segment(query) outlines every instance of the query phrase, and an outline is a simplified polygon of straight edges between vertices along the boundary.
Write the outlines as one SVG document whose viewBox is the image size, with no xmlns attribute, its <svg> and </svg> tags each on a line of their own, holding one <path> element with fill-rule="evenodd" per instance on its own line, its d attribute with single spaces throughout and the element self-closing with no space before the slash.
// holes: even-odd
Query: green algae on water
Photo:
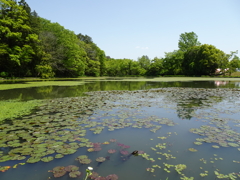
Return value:
<svg viewBox="0 0 240 180">
<path fill-rule="evenodd" d="M 33 109 L 37 106 L 41 104 L 42 101 L 38 100 L 34 100 L 21 102 L 22 101 L 11 100 L 13 101 L 0 101 L 0 107 L 1 111 L 0 116 L 0 121 L 2 121 L 6 119 L 10 119 L 18 117 L 25 115 L 30 114 Z"/>
</svg>

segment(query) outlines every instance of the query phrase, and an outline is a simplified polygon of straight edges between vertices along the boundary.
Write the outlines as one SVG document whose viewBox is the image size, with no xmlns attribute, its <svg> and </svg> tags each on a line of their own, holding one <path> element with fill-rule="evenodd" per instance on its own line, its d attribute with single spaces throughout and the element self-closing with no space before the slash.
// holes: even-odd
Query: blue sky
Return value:
<svg viewBox="0 0 240 180">
<path fill-rule="evenodd" d="M 147 55 L 151 59 L 155 57 L 164 57 L 165 52 L 170 52 L 178 49 L 178 41 L 181 33 L 194 31 L 198 36 L 198 40 L 203 44 L 211 44 L 222 50 L 226 53 L 230 53 L 230 51 L 240 50 L 240 0 L 68 0 L 43 0 L 39 1 L 35 0 L 26 0 L 30 7 L 37 12 L 39 16 L 58 23 L 68 29 L 73 31 L 77 34 L 80 33 L 89 35 L 98 46 L 109 56 L 116 59 L 121 58 L 127 58 L 136 60 L 143 55 Z"/>
</svg>

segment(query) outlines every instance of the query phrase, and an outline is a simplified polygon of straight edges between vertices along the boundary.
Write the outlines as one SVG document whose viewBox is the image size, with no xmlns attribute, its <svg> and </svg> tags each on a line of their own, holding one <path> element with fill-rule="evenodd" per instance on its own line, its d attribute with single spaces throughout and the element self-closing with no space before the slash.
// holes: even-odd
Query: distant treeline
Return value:
<svg viewBox="0 0 240 180">
<path fill-rule="evenodd" d="M 196 34 L 192 32 L 181 34 L 178 44 L 179 49 L 166 53 L 164 58 L 159 58 L 149 59 L 148 56 L 144 55 L 136 60 L 128 59 L 114 59 L 108 56 L 95 44 L 90 36 L 81 34 L 76 34 L 72 31 L 66 29 L 58 23 L 53 23 L 46 19 L 39 17 L 35 11 L 32 11 L 28 4 L 23 0 L 17 2 L 14 0 L 0 0 L 0 77 L 37 77 L 48 78 L 56 76 L 59 77 L 99 76 L 149 76 L 172 75 L 187 75 L 191 76 L 208 75 L 214 74 L 216 69 L 219 68 L 223 70 L 229 68 L 229 73 L 233 72 L 236 68 L 240 68 L 240 59 L 236 55 L 237 51 L 226 54 L 212 45 L 205 44 L 201 45 Z"/>
</svg>

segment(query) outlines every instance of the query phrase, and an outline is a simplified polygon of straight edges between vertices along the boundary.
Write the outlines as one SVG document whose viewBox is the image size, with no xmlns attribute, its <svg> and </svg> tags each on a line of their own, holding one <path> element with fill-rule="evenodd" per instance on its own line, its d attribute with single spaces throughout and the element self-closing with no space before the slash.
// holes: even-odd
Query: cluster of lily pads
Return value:
<svg viewBox="0 0 240 180">
<path fill-rule="evenodd" d="M 69 177 L 74 178 L 76 178 L 80 176 L 81 174 L 81 172 L 77 170 L 80 170 L 78 169 L 80 168 L 74 165 L 70 165 L 65 167 L 63 166 L 58 166 L 49 171 L 49 172 L 53 172 L 54 177 L 60 177 L 64 176 L 68 171 L 69 173 Z"/>
<path fill-rule="evenodd" d="M 87 97 L 61 98 L 46 101 L 44 105 L 38 108 L 36 112 L 30 115 L 17 119 L 5 122 L 0 125 L 0 148 L 4 149 L 0 154 L 0 162 L 4 162 L 12 160 L 17 160 L 29 163 L 35 163 L 39 161 L 49 162 L 57 158 L 62 158 L 66 155 L 76 153 L 78 148 L 87 147 L 88 152 L 100 151 L 102 144 L 107 144 L 117 141 L 113 139 L 102 143 L 94 143 L 85 137 L 88 130 L 95 134 L 99 134 L 105 130 L 112 131 L 128 127 L 135 128 L 149 128 L 151 132 L 156 133 L 166 126 L 173 126 L 178 124 L 169 118 L 152 115 L 146 112 L 145 107 L 153 107 L 174 109 L 185 108 L 189 108 L 192 110 L 190 115 L 200 119 L 204 119 L 208 125 L 203 125 L 199 128 L 193 128 L 189 131 L 200 136 L 194 144 L 199 145 L 203 143 L 213 143 L 212 148 L 227 147 L 239 147 L 240 143 L 239 141 L 240 135 L 237 131 L 231 129 L 228 123 L 231 119 L 224 119 L 216 116 L 218 112 L 232 113 L 236 113 L 238 110 L 229 108 L 227 112 L 223 108 L 215 109 L 214 119 L 207 119 L 208 114 L 204 111 L 215 103 L 225 100 L 232 97 L 239 98 L 239 89 L 205 89 L 179 88 L 162 88 L 158 89 L 145 91 L 122 91 L 100 92 L 89 92 Z M 175 159 L 174 155 L 167 151 L 167 142 L 159 142 L 156 146 L 150 148 L 158 154 L 162 156 L 157 159 L 153 159 L 149 154 L 139 151 L 139 153 L 143 158 L 152 162 Z M 168 164 L 164 162 L 161 164 L 156 164 L 146 170 L 153 173 L 156 168 L 164 167 L 166 172 L 169 173 L 171 168 L 175 168 L 176 172 L 181 175 L 181 179 L 187 179 L 183 172 L 186 167 L 184 164 Z M 77 176 L 81 175 L 77 171 L 60 166 L 52 171 L 55 177 L 69 172 L 69 176 Z M 116 143 L 120 148 L 119 152 L 126 156 L 131 153 L 127 150 L 130 146 L 120 143 Z M 88 164 L 92 162 L 86 155 L 76 158 L 82 164 Z M 228 176 L 230 179 L 230 174 L 222 176 L 220 172 L 216 171 L 217 178 Z M 104 162 L 107 157 L 100 157 L 95 161 L 100 162 Z M 117 153 L 117 149 L 108 149 L 109 154 Z M 204 171 L 199 175 L 203 177 L 208 175 L 208 171 Z M 191 147 L 187 150 L 197 153 L 197 149 Z M 164 141 L 168 136 L 158 138 Z M 231 122 L 240 123 L 236 120 Z M 192 104 L 189 107 L 185 104 Z M 200 101 L 195 102 L 196 98 Z M 107 177 L 100 177 L 108 179 Z"/>
<path fill-rule="evenodd" d="M 73 178 L 79 177 L 81 174 L 82 173 L 77 170 L 80 168 L 74 165 L 70 165 L 65 167 L 63 166 L 58 166 L 54 168 L 52 169 L 54 170 L 49 170 L 49 172 L 53 172 L 53 176 L 55 177 L 59 177 L 64 176 L 68 171 L 70 177 Z M 111 174 L 105 177 L 99 176 L 97 172 L 93 172 L 91 173 L 86 175 L 86 178 L 94 179 L 99 180 L 117 180 L 118 178 L 119 177 L 115 174 Z M 74 159 L 78 161 L 82 164 L 89 164 L 93 161 L 90 159 L 89 159 L 87 155 L 81 155 Z M 103 142 L 105 143 L 91 143 L 92 147 L 96 147 L 101 149 L 100 146 L 102 144 L 111 144 L 107 141 Z M 98 165 L 108 159 L 108 157 L 99 157 L 95 160 L 99 163 Z M 125 148 L 129 148 L 130 146 L 118 143 L 118 146 L 122 146 Z M 117 151 L 113 149 L 111 149 L 107 151 L 110 153 L 114 153 Z M 116 139 L 110 139 L 110 142 L 116 142 Z M 93 151 L 89 151 L 89 148 L 88 151 L 91 152 Z"/>
<path fill-rule="evenodd" d="M 70 165 L 65 167 L 63 166 L 58 166 L 54 168 L 52 169 L 54 170 L 50 170 L 47 172 L 52 172 L 54 177 L 56 178 L 61 177 L 68 173 L 69 177 L 73 178 L 77 178 L 81 176 L 83 174 L 79 171 L 79 167 L 78 167 L 74 165 Z M 101 176 L 96 172 L 92 172 L 88 174 L 87 172 L 86 177 L 85 179 L 90 178 L 88 179 L 103 180 L 118 180 L 118 176 L 115 174 L 111 174 L 105 177 Z M 80 159 L 83 157 L 78 158 Z"/>
<path fill-rule="evenodd" d="M 10 123 L 3 123 L 0 127 L 0 147 L 5 148 L 11 147 L 11 150 L 6 153 L 1 154 L 0 162 L 5 162 L 11 160 L 23 160 L 27 158 L 26 163 L 35 163 L 39 161 L 47 162 L 51 161 L 55 158 L 61 158 L 65 155 L 72 154 L 76 152 L 79 147 L 91 147 L 88 152 L 101 150 L 99 147 L 92 147 L 92 143 L 88 139 L 84 138 L 88 129 L 95 134 L 99 134 L 107 125 L 109 131 L 111 131 L 131 126 L 134 128 L 152 128 L 151 131 L 155 132 L 160 129 L 161 126 L 157 126 L 153 123 L 165 124 L 171 126 L 175 124 L 173 122 L 166 118 L 161 119 L 153 116 L 151 117 L 146 117 L 135 119 L 131 117 L 132 111 L 124 114 L 119 114 L 118 117 L 109 119 L 104 113 L 101 117 L 94 117 L 93 112 L 98 110 L 109 110 L 111 106 L 108 100 L 114 97 L 110 92 L 108 97 L 104 92 L 101 96 L 78 97 L 72 98 L 62 98 L 50 100 L 44 105 L 40 107 L 37 112 L 31 115 L 16 119 Z M 120 151 L 124 154 L 128 153 L 125 151 Z M 105 100 L 108 104 L 104 102 Z"/>
<path fill-rule="evenodd" d="M 96 172 L 93 172 L 92 174 L 88 176 L 88 178 L 96 180 L 118 180 L 118 176 L 115 174 L 111 174 L 105 177 L 101 176 L 98 176 L 100 175 Z"/>
<path fill-rule="evenodd" d="M 192 128 L 191 127 L 190 132 L 197 134 L 201 136 L 205 136 L 202 138 L 197 138 L 195 144 L 200 145 L 204 142 L 205 143 L 217 143 L 218 145 L 215 144 L 211 146 L 214 148 L 227 147 L 239 147 L 240 145 L 240 140 L 239 142 L 240 134 L 240 133 L 237 132 L 233 130 L 227 125 L 226 125 L 222 127 L 218 127 L 207 125 L 203 125 L 199 128 Z M 239 149 L 240 151 L 240 148 L 238 148 Z"/>
</svg>

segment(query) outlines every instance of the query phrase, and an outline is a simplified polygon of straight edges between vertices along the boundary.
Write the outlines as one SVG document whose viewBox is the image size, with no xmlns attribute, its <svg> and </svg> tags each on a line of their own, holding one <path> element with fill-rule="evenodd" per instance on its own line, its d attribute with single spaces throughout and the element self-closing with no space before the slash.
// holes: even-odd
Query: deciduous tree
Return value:
<svg viewBox="0 0 240 180">
<path fill-rule="evenodd" d="M 178 41 L 178 46 L 181 51 L 185 52 L 190 48 L 195 46 L 199 46 L 201 44 L 198 40 L 198 37 L 196 33 L 192 32 L 184 32 L 186 33 L 182 33 L 180 36 L 179 43 Z"/>
</svg>

